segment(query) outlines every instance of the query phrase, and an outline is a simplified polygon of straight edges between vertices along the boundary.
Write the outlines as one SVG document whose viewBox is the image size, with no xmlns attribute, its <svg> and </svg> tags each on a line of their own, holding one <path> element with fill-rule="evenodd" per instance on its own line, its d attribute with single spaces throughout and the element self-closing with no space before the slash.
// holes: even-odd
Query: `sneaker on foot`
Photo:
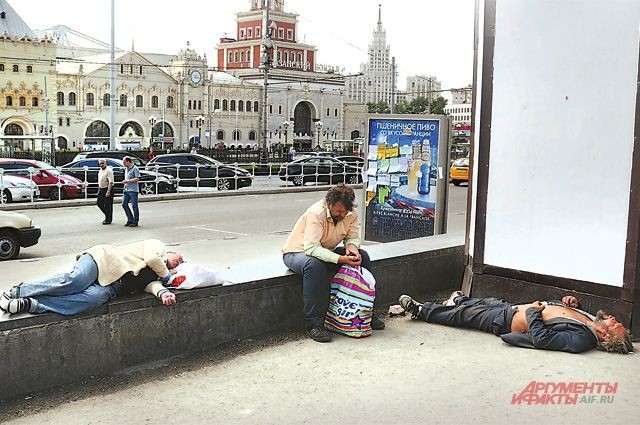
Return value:
<svg viewBox="0 0 640 425">
<path fill-rule="evenodd" d="M 418 318 L 419 315 L 422 309 L 422 305 L 407 295 L 401 295 L 399 299 L 400 304 L 403 309 L 411 314 L 412 319 Z"/>
<path fill-rule="evenodd" d="M 6 308 L 2 307 L 4 311 L 10 314 L 14 314 L 18 313 L 29 312 L 31 308 L 32 304 L 30 298 L 13 298 L 8 300 Z M 7 294 L 3 292 L 2 296 L 3 300 Z"/>
<path fill-rule="evenodd" d="M 464 293 L 461 291 L 454 291 L 447 300 L 443 302 L 443 305 L 446 306 L 452 306 L 456 305 L 455 300 L 459 297 L 464 296 Z"/>
<path fill-rule="evenodd" d="M 381 330 L 385 329 L 385 322 L 381 320 L 378 316 L 374 315 L 373 316 L 371 322 L 371 328 L 374 330 Z"/>
<path fill-rule="evenodd" d="M 327 342 L 331 341 L 331 336 L 329 332 L 322 326 L 318 326 L 311 329 L 307 331 L 308 336 L 317 342 Z"/>
<path fill-rule="evenodd" d="M 3 312 L 7 312 L 8 310 L 9 303 L 11 299 L 10 295 L 5 291 L 0 295 L 0 308 Z"/>
</svg>

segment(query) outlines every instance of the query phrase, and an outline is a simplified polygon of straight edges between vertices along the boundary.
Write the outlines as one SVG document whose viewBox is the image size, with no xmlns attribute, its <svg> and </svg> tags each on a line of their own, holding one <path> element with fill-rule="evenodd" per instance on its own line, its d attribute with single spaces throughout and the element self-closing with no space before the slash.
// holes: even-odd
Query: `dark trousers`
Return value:
<svg viewBox="0 0 640 425">
<path fill-rule="evenodd" d="M 330 285 L 330 281 L 340 267 L 340 264 L 326 263 L 314 257 L 309 256 L 302 252 L 295 253 L 287 253 L 283 255 L 283 261 L 288 268 L 297 274 L 302 275 L 303 283 L 303 295 L 305 322 L 307 329 L 323 326 L 325 314 L 329 303 Z M 359 250 L 362 260 L 362 266 L 371 272 L 371 263 L 368 253 L 362 249 Z M 338 247 L 333 251 L 340 255 L 344 255 L 346 250 L 342 247 Z"/>
<path fill-rule="evenodd" d="M 107 188 L 99 188 L 97 199 L 97 205 L 103 213 L 105 217 L 105 221 L 110 222 L 112 221 L 113 207 L 113 188 L 109 196 L 106 196 Z"/>
<path fill-rule="evenodd" d="M 423 304 L 420 317 L 427 322 L 436 323 L 450 326 L 475 329 L 499 335 L 511 332 L 511 322 L 515 311 L 509 303 L 504 300 L 493 298 L 470 298 L 462 296 L 455 299 L 456 305 L 452 306 L 444 306 L 438 303 L 427 302 Z"/>
</svg>

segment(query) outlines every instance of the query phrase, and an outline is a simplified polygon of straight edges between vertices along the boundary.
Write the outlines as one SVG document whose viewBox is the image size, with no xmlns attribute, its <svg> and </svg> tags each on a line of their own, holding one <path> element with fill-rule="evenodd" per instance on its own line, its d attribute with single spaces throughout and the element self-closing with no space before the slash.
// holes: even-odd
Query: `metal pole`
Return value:
<svg viewBox="0 0 640 425">
<path fill-rule="evenodd" d="M 110 141 L 109 146 L 112 151 L 116 148 L 115 141 L 115 112 L 116 101 L 115 72 L 115 0 L 111 0 L 111 39 L 110 62 L 110 122 L 109 127 Z"/>
<path fill-rule="evenodd" d="M 270 60 L 269 55 L 270 51 L 271 35 L 269 29 L 269 12 L 271 0 L 263 0 L 263 30 L 262 61 L 264 76 L 263 107 L 263 118 L 261 160 L 262 164 L 267 162 L 267 131 L 268 127 L 267 123 L 268 113 L 268 76 L 270 64 Z"/>
</svg>

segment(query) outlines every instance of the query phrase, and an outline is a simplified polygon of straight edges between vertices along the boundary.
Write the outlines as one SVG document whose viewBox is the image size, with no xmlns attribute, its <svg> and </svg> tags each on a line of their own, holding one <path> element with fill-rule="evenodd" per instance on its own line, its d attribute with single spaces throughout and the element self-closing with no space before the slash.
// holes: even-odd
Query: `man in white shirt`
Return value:
<svg viewBox="0 0 640 425">
<path fill-rule="evenodd" d="M 107 166 L 105 159 L 99 159 L 99 165 L 100 169 L 98 173 L 98 183 L 99 189 L 97 197 L 97 205 L 103 213 L 105 218 L 102 224 L 105 225 L 111 224 L 112 220 L 113 206 L 113 194 L 114 176 L 112 168 Z"/>
</svg>

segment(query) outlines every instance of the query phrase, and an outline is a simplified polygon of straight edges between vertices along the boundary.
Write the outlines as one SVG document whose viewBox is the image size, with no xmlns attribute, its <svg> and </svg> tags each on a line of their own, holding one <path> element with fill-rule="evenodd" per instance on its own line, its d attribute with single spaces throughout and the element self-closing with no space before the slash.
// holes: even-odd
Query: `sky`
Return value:
<svg viewBox="0 0 640 425">
<path fill-rule="evenodd" d="M 387 35 L 387 41 L 398 67 L 398 87 L 404 90 L 407 75 L 419 75 L 436 76 L 442 83 L 442 89 L 465 87 L 472 82 L 474 9 L 475 0 L 284 0 L 285 11 L 298 13 L 298 41 L 317 46 L 318 52 L 317 63 L 344 68 L 346 75 L 359 72 L 360 64 L 366 62 L 368 49 L 378 18 L 378 4 L 382 4 L 382 23 Z M 118 48 L 130 50 L 133 45 L 138 52 L 176 54 L 188 44 L 198 53 L 207 55 L 209 66 L 217 66 L 215 49 L 221 35 L 236 36 L 235 13 L 249 10 L 251 0 L 191 0 L 184 3 L 153 0 L 115 0 L 115 43 Z M 8 0 L 11 6 L 33 30 L 42 30 L 58 25 L 65 25 L 76 31 L 108 43 L 111 37 L 111 0 Z"/>
</svg>

